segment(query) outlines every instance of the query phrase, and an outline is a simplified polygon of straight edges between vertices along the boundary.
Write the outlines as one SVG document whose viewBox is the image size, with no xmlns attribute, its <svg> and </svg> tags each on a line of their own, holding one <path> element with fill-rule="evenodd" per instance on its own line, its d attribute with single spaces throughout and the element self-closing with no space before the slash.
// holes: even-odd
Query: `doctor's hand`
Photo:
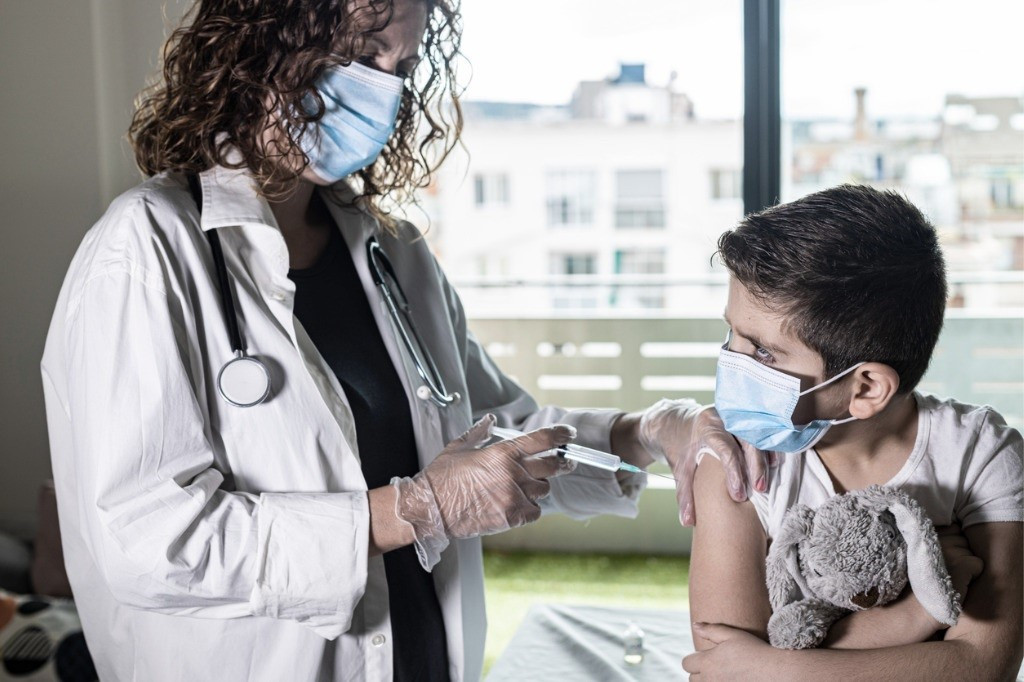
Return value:
<svg viewBox="0 0 1024 682">
<path fill-rule="evenodd" d="M 413 478 L 395 479 L 391 482 L 397 487 L 396 511 L 400 518 L 412 525 L 415 536 L 415 546 L 421 563 L 427 571 L 436 564 L 450 539 L 467 538 L 500 532 L 538 520 L 542 511 L 535 502 L 549 493 L 550 485 L 547 479 L 572 470 L 575 463 L 556 456 L 535 456 L 570 442 L 575 436 L 575 429 L 561 425 L 537 430 L 517 438 L 482 447 L 490 438 L 495 421 L 493 415 L 487 415 L 462 436 L 446 446 L 440 455 Z"/>
<path fill-rule="evenodd" d="M 680 514 L 680 522 L 684 525 L 692 525 L 696 522 L 693 501 L 693 481 L 698 463 L 705 454 L 711 454 L 721 461 L 727 475 L 729 495 L 737 502 L 745 501 L 748 481 L 752 488 L 760 492 L 767 490 L 768 468 L 773 464 L 775 453 L 765 453 L 746 443 L 739 441 L 725 430 L 723 423 L 713 406 L 702 406 L 691 400 L 677 400 L 663 399 L 646 410 L 639 416 L 638 441 L 654 459 L 669 464 L 676 482 L 676 491 Z"/>
</svg>

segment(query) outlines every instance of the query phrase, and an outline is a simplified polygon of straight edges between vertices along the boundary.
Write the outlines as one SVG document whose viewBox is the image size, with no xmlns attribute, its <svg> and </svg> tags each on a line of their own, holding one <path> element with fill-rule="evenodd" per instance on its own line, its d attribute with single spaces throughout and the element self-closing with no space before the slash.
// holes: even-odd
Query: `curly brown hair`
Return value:
<svg viewBox="0 0 1024 682">
<path fill-rule="evenodd" d="M 138 166 L 148 176 L 164 171 L 199 172 L 215 165 L 250 169 L 263 195 L 278 199 L 293 191 L 308 162 L 297 143 L 308 129 L 319 135 L 316 124 L 325 112 L 324 102 L 313 84 L 325 68 L 358 60 L 368 35 L 382 30 L 392 21 L 395 0 L 203 0 L 198 0 L 165 44 L 162 62 L 162 81 L 142 92 L 129 132 Z M 427 3 L 428 17 L 421 62 L 414 75 L 406 79 L 395 131 L 375 163 L 356 173 L 358 200 L 388 229 L 395 223 L 383 201 L 398 206 L 416 202 L 415 190 L 429 185 L 430 177 L 459 140 L 463 122 L 455 69 L 462 34 L 458 0 L 413 0 Z M 278 130 L 269 142 L 264 132 L 272 126 Z M 240 153 L 240 160 L 229 160 L 232 149 Z M 313 111 L 303 101 L 317 103 Z"/>
</svg>

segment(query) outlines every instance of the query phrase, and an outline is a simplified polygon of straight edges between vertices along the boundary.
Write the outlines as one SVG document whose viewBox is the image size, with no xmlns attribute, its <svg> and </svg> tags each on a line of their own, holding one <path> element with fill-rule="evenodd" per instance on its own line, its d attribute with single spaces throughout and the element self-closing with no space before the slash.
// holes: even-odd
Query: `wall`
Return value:
<svg viewBox="0 0 1024 682">
<path fill-rule="evenodd" d="M 87 229 L 98 219 L 109 200 L 140 180 L 123 139 L 131 116 L 133 96 L 155 69 L 167 22 L 176 22 L 185 9 L 184 1 L 163 3 L 132 0 L 0 0 L 0 128 L 5 139 L 0 164 L 0 232 L 4 240 L 0 255 L 0 529 L 28 536 L 34 528 L 35 494 L 40 482 L 49 476 L 49 458 L 39 364 L 53 306 L 69 261 Z"/>
</svg>

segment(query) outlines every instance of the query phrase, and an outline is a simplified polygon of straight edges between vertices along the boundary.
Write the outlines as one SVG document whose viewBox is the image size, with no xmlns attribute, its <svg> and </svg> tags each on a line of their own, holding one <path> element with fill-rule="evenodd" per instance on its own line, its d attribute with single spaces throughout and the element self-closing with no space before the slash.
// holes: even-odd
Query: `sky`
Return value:
<svg viewBox="0 0 1024 682">
<path fill-rule="evenodd" d="M 868 114 L 875 117 L 938 116 L 945 94 L 1024 96 L 1024 1 L 1015 0 L 782 0 L 783 115 L 790 117 L 851 117 L 854 87 L 868 87 Z M 617 73 L 619 62 L 645 62 L 650 83 L 665 84 L 675 70 L 677 88 L 693 98 L 699 118 L 738 118 L 742 111 L 742 0 L 645 0 L 633 4 L 617 0 L 463 0 L 463 51 L 472 66 L 467 99 L 566 104 L 579 80 L 597 80 Z"/>
</svg>

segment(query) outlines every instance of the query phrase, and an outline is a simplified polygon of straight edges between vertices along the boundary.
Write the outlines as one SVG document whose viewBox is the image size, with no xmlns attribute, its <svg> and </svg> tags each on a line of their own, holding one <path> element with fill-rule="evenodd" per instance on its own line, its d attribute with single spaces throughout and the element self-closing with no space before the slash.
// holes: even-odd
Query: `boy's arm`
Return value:
<svg viewBox="0 0 1024 682">
<path fill-rule="evenodd" d="M 765 580 L 766 537 L 753 505 L 748 501 L 736 503 L 725 493 L 726 475 L 720 462 L 715 457 L 704 457 L 694 477 L 694 500 L 697 512 L 691 553 L 690 586 L 691 622 L 726 623 L 766 639 L 767 625 L 771 612 Z M 694 633 L 694 643 L 699 651 L 713 644 Z"/>
<path fill-rule="evenodd" d="M 929 615 L 908 587 L 898 599 L 888 604 L 849 614 L 833 624 L 822 646 L 831 649 L 871 649 L 923 642 L 943 627 Z"/>
<path fill-rule="evenodd" d="M 751 661 L 759 661 L 761 675 L 766 679 L 817 680 L 833 676 L 848 679 L 961 679 L 1013 680 L 1020 667 L 1024 648 L 1022 643 L 1024 607 L 1021 558 L 1024 547 L 1021 522 L 976 524 L 965 531 L 974 553 L 984 561 L 984 571 L 973 581 L 958 624 L 949 630 L 944 641 L 922 643 L 871 650 L 823 650 L 784 651 L 774 649 L 742 632 L 715 626 L 702 628 L 707 642 L 714 642 L 714 648 L 685 658 L 686 670 L 702 674 L 701 680 L 727 679 L 737 670 L 750 669 Z"/>
<path fill-rule="evenodd" d="M 959 622 L 946 633 L 945 641 L 969 644 L 979 652 L 982 659 L 994 665 L 990 679 L 1014 678 L 1019 670 L 1024 654 L 1024 568 L 1021 563 L 1024 552 L 1024 524 L 1016 522 L 1000 522 L 975 525 L 963 530 L 972 550 L 984 563 L 983 573 L 971 584 Z"/>
<path fill-rule="evenodd" d="M 898 600 L 886 605 L 852 613 L 833 624 L 824 643 L 825 648 L 844 649 L 865 649 L 887 647 L 926 641 L 947 627 L 934 618 L 925 610 L 908 585 Z M 943 551 L 943 557 L 955 591 L 966 598 L 969 584 L 981 573 L 984 564 L 970 549 L 968 541 L 957 524 L 938 529 L 939 540 Z"/>
</svg>

